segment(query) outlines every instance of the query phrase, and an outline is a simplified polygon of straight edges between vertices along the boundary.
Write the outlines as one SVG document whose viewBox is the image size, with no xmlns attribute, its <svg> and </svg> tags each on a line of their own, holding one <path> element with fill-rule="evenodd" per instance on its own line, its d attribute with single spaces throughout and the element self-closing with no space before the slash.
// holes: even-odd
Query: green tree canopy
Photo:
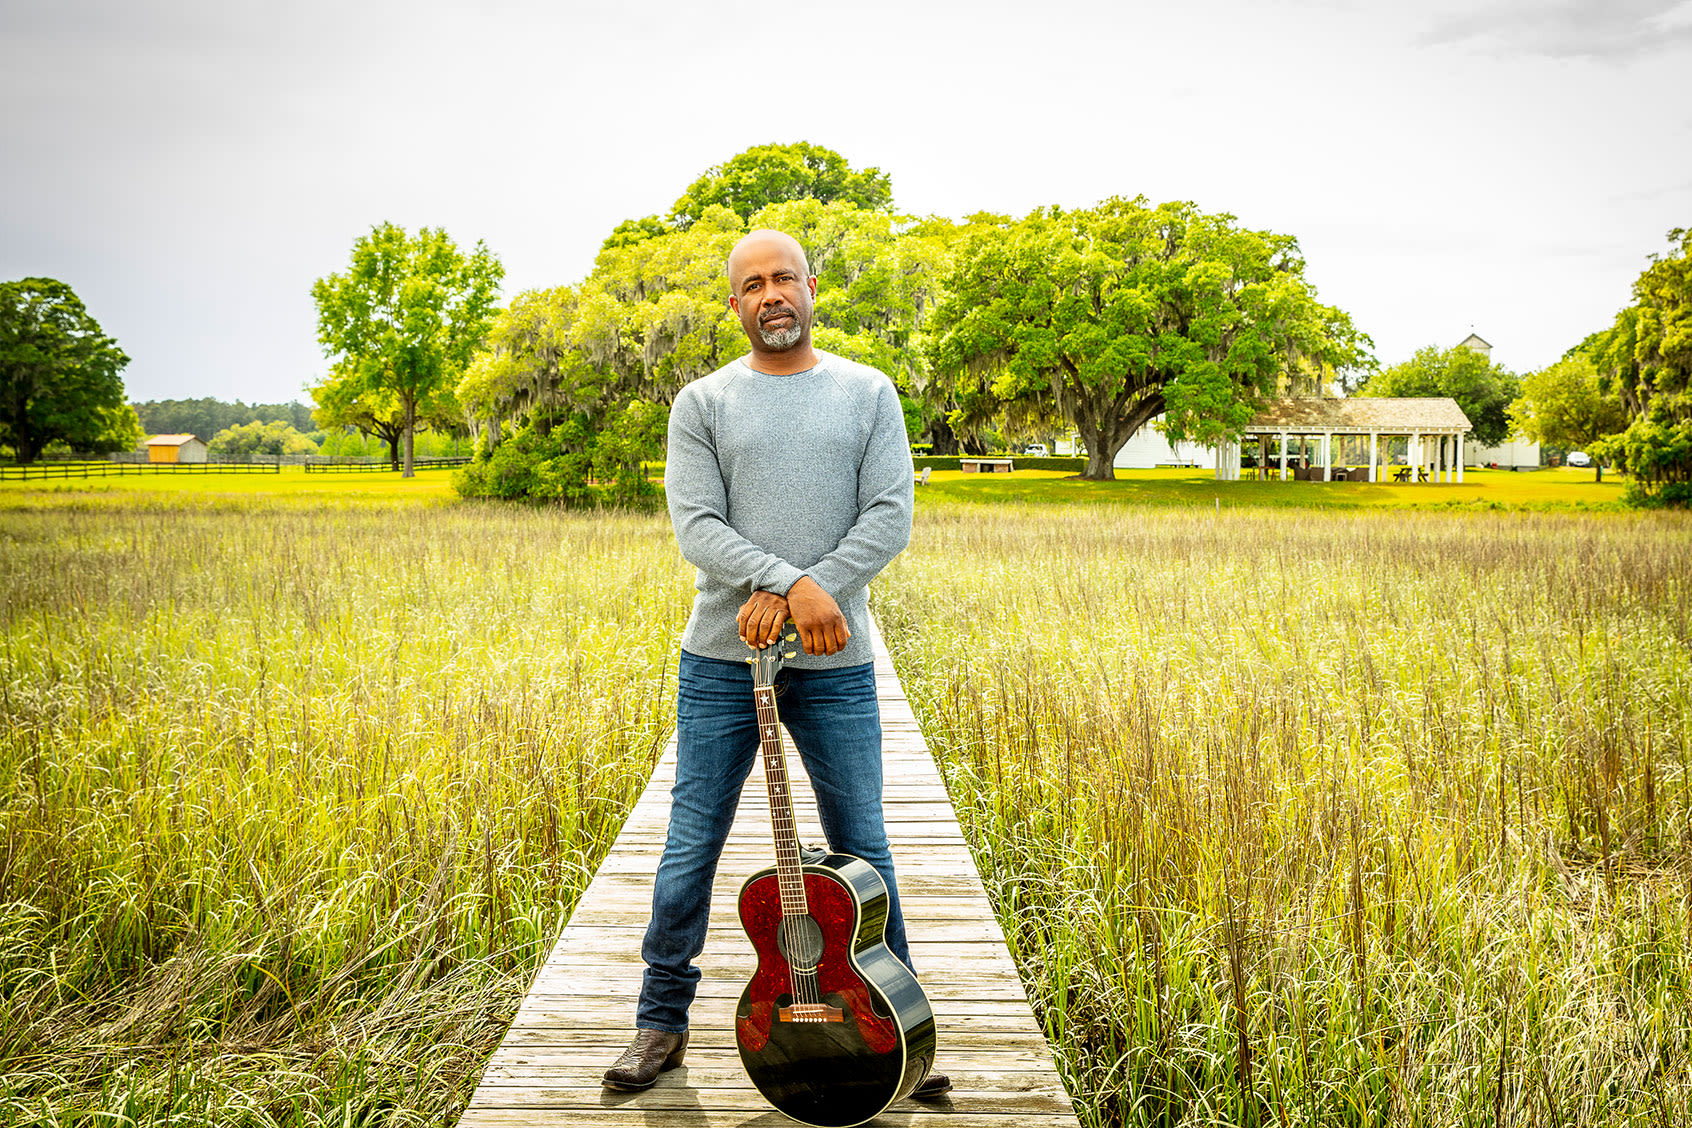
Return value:
<svg viewBox="0 0 1692 1128">
<path fill-rule="evenodd" d="M 1632 495 L 1637 501 L 1692 506 L 1692 228 L 1669 231 L 1670 251 L 1655 256 L 1633 285 L 1634 304 L 1620 311 L 1613 326 L 1594 341 L 1595 364 L 1613 382 L 1632 418 L 1624 431 L 1597 444 L 1599 456 L 1609 458 L 1633 477 Z"/>
<path fill-rule="evenodd" d="M 1521 396 L 1509 407 L 1508 416 L 1513 430 L 1534 441 L 1553 446 L 1583 449 L 1625 428 L 1630 418 L 1616 389 L 1601 378 L 1589 352 L 1576 350 L 1559 362 L 1523 376 Z M 1595 475 L 1602 480 L 1602 459 L 1594 459 Z"/>
<path fill-rule="evenodd" d="M 757 145 L 706 171 L 688 188 L 671 209 L 670 222 L 680 229 L 693 225 L 712 205 L 725 207 L 744 221 L 771 204 L 805 198 L 825 203 L 840 201 L 871 210 L 888 210 L 892 205 L 890 177 L 875 168 L 853 170 L 841 154 L 816 144 L 802 143 Z"/>
<path fill-rule="evenodd" d="M 298 401 L 281 404 L 247 404 L 240 400 L 228 402 L 211 397 L 189 399 L 151 400 L 133 404 L 147 434 L 193 434 L 204 440 L 227 428 L 250 422 L 286 421 L 302 433 L 313 429 L 312 408 Z"/>
<path fill-rule="evenodd" d="M 1015 223 L 984 217 L 964 232 L 934 318 L 931 358 L 966 404 L 986 393 L 1002 404 L 1043 399 L 1078 430 L 1090 455 L 1084 477 L 1109 480 L 1115 455 L 1140 427 L 1161 414 L 1169 437 L 1213 444 L 1237 436 L 1266 398 L 1281 389 L 1290 374 L 1312 364 L 1340 370 L 1367 362 L 1369 341 L 1341 310 L 1317 302 L 1294 238 L 1241 228 L 1230 215 L 1207 215 L 1188 202 L 1151 205 L 1142 198 L 1114 198 L 1088 210 L 1042 209 Z"/>
<path fill-rule="evenodd" d="M 1430 345 L 1420 349 L 1408 360 L 1379 371 L 1364 384 L 1359 395 L 1374 397 L 1448 397 L 1456 401 L 1473 426 L 1472 439 L 1488 446 L 1500 445 L 1511 435 L 1510 407 L 1523 392 L 1520 379 L 1482 353 L 1461 345 L 1445 349 Z"/>
<path fill-rule="evenodd" d="M 377 438 L 388 445 L 390 462 L 396 471 L 402 468 L 402 445 L 405 435 L 405 410 L 396 391 L 390 387 L 375 387 L 347 372 L 338 363 L 326 379 L 310 388 L 316 407 L 312 412 L 312 420 L 319 429 L 327 431 L 352 427 L 365 436 Z M 426 406 L 433 406 L 438 412 L 450 407 L 456 410 L 456 403 L 443 404 L 440 397 L 433 397 Z M 421 407 L 418 414 L 419 425 L 426 425 L 430 419 L 438 419 L 438 415 L 426 415 Z"/>
<path fill-rule="evenodd" d="M 414 238 L 393 224 L 384 222 L 354 244 L 349 271 L 320 279 L 313 285 L 321 344 L 334 363 L 323 395 L 343 405 L 363 399 L 372 412 L 382 410 L 381 396 L 391 394 L 398 407 L 404 443 L 404 474 L 413 474 L 414 435 L 421 418 L 454 416 L 453 391 L 490 325 L 503 266 L 480 241 L 470 255 L 463 254 L 442 229 L 422 228 Z"/>
<path fill-rule="evenodd" d="M 129 359 L 104 332 L 69 285 L 55 279 L 32 277 L 0 284 L 0 442 L 12 447 L 19 462 L 33 462 L 47 443 L 62 442 L 77 450 L 109 449 L 112 441 L 122 442 L 125 435 L 117 417 L 126 405 L 120 372 Z"/>
<path fill-rule="evenodd" d="M 223 429 L 208 442 L 208 452 L 236 456 L 316 454 L 318 450 L 317 444 L 289 424 L 278 421 L 262 423 L 256 421 Z"/>
</svg>

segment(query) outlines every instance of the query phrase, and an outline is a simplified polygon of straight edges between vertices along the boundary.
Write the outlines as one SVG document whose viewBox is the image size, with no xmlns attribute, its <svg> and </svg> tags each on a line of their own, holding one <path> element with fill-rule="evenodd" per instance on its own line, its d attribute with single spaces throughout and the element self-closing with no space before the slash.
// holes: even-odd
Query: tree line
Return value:
<svg viewBox="0 0 1692 1128">
<path fill-rule="evenodd" d="M 1692 235 L 1678 228 L 1634 285 L 1634 303 L 1548 368 L 1519 377 L 1472 350 L 1427 348 L 1383 370 L 1348 313 L 1319 301 L 1294 236 L 1249 227 L 1186 203 L 1115 197 L 1085 209 L 1041 208 L 1020 217 L 979 212 L 960 221 L 899 214 L 888 175 L 814 144 L 758 145 L 701 174 L 664 214 L 627 219 L 609 231 L 588 275 L 576 283 L 527 291 L 497 306 L 504 266 L 483 243 L 462 252 L 443 230 L 379 224 L 355 243 L 348 268 L 312 286 L 329 374 L 311 389 L 314 405 L 232 405 L 246 420 L 215 416 L 209 400 L 124 405 L 118 373 L 128 360 L 60 281 L 28 278 L 0 289 L 0 439 L 26 460 L 49 444 L 133 443 L 139 430 L 211 433 L 257 424 L 358 432 L 384 443 L 408 474 L 418 431 L 475 435 L 476 461 L 455 478 L 463 493 L 628 502 L 650 492 L 641 463 L 660 457 L 667 405 L 682 385 L 745 353 L 748 345 L 727 307 L 723 263 L 735 240 L 754 227 L 778 228 L 799 239 L 820 282 L 813 336 L 818 347 L 881 368 L 898 384 L 911 436 L 938 453 L 981 453 L 995 436 L 1078 432 L 1089 455 L 1084 477 L 1109 479 L 1117 451 L 1151 420 L 1170 438 L 1212 444 L 1233 437 L 1270 398 L 1294 394 L 1451 395 L 1474 423 L 1474 438 L 1493 446 L 1515 432 L 1554 446 L 1581 447 L 1631 473 L 1632 500 L 1686 504 L 1692 496 Z"/>
</svg>

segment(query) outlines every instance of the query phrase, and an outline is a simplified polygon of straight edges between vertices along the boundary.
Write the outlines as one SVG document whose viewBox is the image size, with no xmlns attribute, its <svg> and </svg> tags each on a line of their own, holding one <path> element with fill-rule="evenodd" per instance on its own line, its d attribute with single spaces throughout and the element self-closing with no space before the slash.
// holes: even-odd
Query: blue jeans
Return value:
<svg viewBox="0 0 1692 1128">
<path fill-rule="evenodd" d="M 680 1032 L 688 1027 L 688 1013 L 701 973 L 691 962 L 704 948 L 712 887 L 719 858 L 735 816 L 738 799 L 758 752 L 759 740 L 750 665 L 701 657 L 684 651 L 680 657 L 677 716 L 677 772 L 666 842 L 654 883 L 652 916 L 641 947 L 646 966 L 636 1018 L 638 1028 Z M 909 967 L 909 952 L 882 811 L 881 729 L 872 663 L 839 669 L 785 669 L 777 676 L 777 708 L 809 775 L 830 849 L 865 859 L 881 874 L 891 897 L 885 938 L 888 948 Z"/>
</svg>

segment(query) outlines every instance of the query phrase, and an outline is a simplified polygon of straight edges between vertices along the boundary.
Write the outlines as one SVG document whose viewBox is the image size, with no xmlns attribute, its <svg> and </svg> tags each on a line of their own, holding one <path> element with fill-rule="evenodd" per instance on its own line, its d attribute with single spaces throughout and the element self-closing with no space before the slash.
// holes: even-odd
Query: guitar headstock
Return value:
<svg viewBox="0 0 1692 1128">
<path fill-rule="evenodd" d="M 786 660 L 796 656 L 798 636 L 795 625 L 789 620 L 783 624 L 781 633 L 775 643 L 756 649 L 754 655 L 745 659 L 753 668 L 754 686 L 772 686 L 777 674 Z"/>
</svg>

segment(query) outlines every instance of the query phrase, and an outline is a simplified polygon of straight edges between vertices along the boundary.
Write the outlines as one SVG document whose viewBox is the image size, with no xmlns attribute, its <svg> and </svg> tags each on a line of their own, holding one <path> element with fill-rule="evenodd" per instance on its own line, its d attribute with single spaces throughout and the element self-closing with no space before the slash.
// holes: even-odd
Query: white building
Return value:
<svg viewBox="0 0 1692 1128">
<path fill-rule="evenodd" d="M 1118 469 L 1144 469 L 1165 466 L 1179 466 L 1212 470 L 1216 464 L 1216 450 L 1190 442 L 1171 443 L 1156 427 L 1160 417 L 1144 426 L 1117 452 L 1112 465 Z"/>
<path fill-rule="evenodd" d="M 1496 463 L 1501 469 L 1536 468 L 1541 464 L 1540 443 L 1523 438 L 1510 437 L 1504 444 L 1495 447 L 1473 442 L 1465 445 L 1464 464 L 1470 467 L 1487 466 Z M 1490 357 L 1492 345 L 1472 332 L 1458 345 Z"/>
</svg>

